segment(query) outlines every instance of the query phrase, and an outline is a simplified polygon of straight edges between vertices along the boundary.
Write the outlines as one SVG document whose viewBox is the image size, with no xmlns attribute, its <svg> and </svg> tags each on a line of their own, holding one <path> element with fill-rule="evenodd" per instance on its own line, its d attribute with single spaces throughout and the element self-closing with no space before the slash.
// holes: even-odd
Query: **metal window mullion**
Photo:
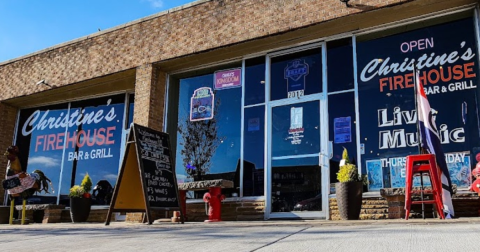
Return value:
<svg viewBox="0 0 480 252">
<path fill-rule="evenodd" d="M 321 171 L 321 177 L 320 181 L 321 185 L 322 200 L 322 204 L 321 217 L 329 216 L 329 204 L 328 200 L 329 186 L 330 168 L 328 160 L 327 162 L 328 154 L 329 139 L 328 106 L 328 82 L 327 45 L 325 41 L 322 45 L 322 94 L 323 96 L 319 103 L 320 107 L 319 109 L 320 115 L 320 141 L 322 147 L 321 152 L 318 159 L 322 161 L 319 164 Z"/>
<path fill-rule="evenodd" d="M 356 44 L 356 37 L 354 34 L 352 37 L 352 49 L 353 59 L 354 81 L 354 93 L 355 111 L 356 119 L 355 117 L 356 135 L 357 159 L 358 161 L 357 163 L 358 173 L 362 175 L 361 147 L 360 149 L 360 141 L 361 143 L 360 134 L 360 126 L 359 99 L 358 82 L 357 73 L 358 72 L 357 65 L 357 56 L 356 51 L 357 53 Z"/>
<path fill-rule="evenodd" d="M 246 64 L 245 63 L 245 58 L 242 62 L 242 84 L 241 113 L 241 118 L 240 122 L 241 124 L 240 149 L 240 186 L 239 197 L 244 197 L 243 192 L 244 166 L 244 131 L 245 109 L 244 103 L 245 99 L 245 68 Z"/>
<path fill-rule="evenodd" d="M 270 157 L 271 151 L 270 152 L 271 144 L 271 138 L 270 134 L 271 128 L 271 110 L 270 99 L 271 79 L 270 75 L 271 69 L 271 61 L 270 56 L 266 55 L 265 66 L 265 94 L 264 127 L 264 168 L 264 185 L 265 203 L 265 207 L 264 218 L 267 219 L 269 218 L 271 210 L 271 201 L 272 203 L 271 194 L 271 183 L 272 181 L 270 176 L 271 172 L 271 161 Z"/>
<path fill-rule="evenodd" d="M 242 107 L 246 109 L 247 108 L 251 108 L 256 107 L 263 106 L 266 104 L 264 103 L 259 103 L 257 104 L 245 105 Z"/>
<path fill-rule="evenodd" d="M 169 108 L 168 110 L 169 104 L 169 100 L 170 82 L 170 75 L 168 74 L 166 74 L 166 86 L 164 98 L 164 110 L 163 121 L 164 119 L 163 128 L 164 132 L 167 132 L 168 116 L 169 112 L 168 114 Z"/>
<path fill-rule="evenodd" d="M 67 141 L 64 141 L 63 149 L 62 152 L 61 167 L 59 178 L 58 190 L 57 195 L 57 205 L 61 204 L 60 203 L 61 188 L 61 184 L 63 179 L 63 174 L 64 166 L 65 154 L 67 145 Z M 67 114 L 67 118 L 70 118 L 70 116 L 71 102 L 68 103 Z M 69 125 L 68 122 L 65 128 L 65 140 L 68 136 L 68 131 Z M 75 144 L 77 144 L 76 141 Z"/>
</svg>

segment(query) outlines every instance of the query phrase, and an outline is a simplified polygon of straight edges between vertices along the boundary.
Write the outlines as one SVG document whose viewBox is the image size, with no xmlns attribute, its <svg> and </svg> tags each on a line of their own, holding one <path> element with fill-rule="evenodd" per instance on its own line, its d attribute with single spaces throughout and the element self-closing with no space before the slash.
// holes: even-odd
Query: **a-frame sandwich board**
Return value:
<svg viewBox="0 0 480 252">
<path fill-rule="evenodd" d="M 169 136 L 167 133 L 156 131 L 152 129 L 135 124 L 132 124 L 129 131 L 127 144 L 122 162 L 122 164 L 112 198 L 105 225 L 110 225 L 111 215 L 114 212 L 145 212 L 146 217 L 148 224 L 152 224 L 153 220 L 150 212 L 152 208 L 159 209 L 180 211 L 182 224 L 184 223 L 184 214 L 179 206 L 178 187 L 176 179 L 174 163 L 172 161 Z"/>
</svg>

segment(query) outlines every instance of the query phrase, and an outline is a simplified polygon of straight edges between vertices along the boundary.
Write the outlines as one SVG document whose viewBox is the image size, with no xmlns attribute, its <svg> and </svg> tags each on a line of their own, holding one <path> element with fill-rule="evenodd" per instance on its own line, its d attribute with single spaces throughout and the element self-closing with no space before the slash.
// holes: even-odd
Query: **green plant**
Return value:
<svg viewBox="0 0 480 252">
<path fill-rule="evenodd" d="M 84 188 L 78 185 L 74 185 L 71 189 L 70 187 L 69 196 L 69 197 L 74 198 L 79 198 L 83 197 L 84 193 L 85 193 Z"/>
<path fill-rule="evenodd" d="M 91 196 L 90 191 L 92 186 L 92 182 L 90 177 L 87 172 L 80 185 L 75 185 L 71 188 L 69 193 L 69 197 L 74 198 L 74 197 L 79 198 L 90 198 Z"/>
<path fill-rule="evenodd" d="M 90 177 L 87 172 L 83 179 L 80 186 L 84 188 L 85 192 L 85 193 L 89 193 L 92 187 L 92 182 Z"/>
<path fill-rule="evenodd" d="M 358 173 L 358 169 L 355 164 L 351 163 L 350 159 L 349 158 L 348 153 L 346 148 L 344 148 L 344 150 L 342 154 L 342 159 L 343 159 L 345 163 L 341 166 L 340 167 L 339 171 L 337 174 L 337 178 L 339 182 L 361 182 L 365 183 L 366 179 L 366 176 L 360 176 Z"/>
</svg>

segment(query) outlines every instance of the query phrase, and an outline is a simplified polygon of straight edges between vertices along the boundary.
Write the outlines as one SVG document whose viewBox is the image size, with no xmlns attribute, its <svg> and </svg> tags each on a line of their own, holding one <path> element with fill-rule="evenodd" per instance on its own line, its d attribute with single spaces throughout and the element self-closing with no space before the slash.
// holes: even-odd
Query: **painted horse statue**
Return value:
<svg viewBox="0 0 480 252">
<path fill-rule="evenodd" d="M 45 193 L 49 193 L 49 183 L 51 186 L 51 182 L 49 178 L 45 176 L 43 172 L 39 170 L 35 170 L 29 174 L 23 171 L 18 157 L 19 153 L 19 150 L 17 146 L 10 146 L 4 154 L 8 160 L 6 179 L 2 183 L 3 188 L 7 190 L 7 192 L 11 199 L 10 224 L 12 224 L 13 220 L 14 198 L 19 197 L 23 198 L 22 220 L 21 224 L 24 224 L 26 199 L 38 192 L 44 191 Z"/>
</svg>

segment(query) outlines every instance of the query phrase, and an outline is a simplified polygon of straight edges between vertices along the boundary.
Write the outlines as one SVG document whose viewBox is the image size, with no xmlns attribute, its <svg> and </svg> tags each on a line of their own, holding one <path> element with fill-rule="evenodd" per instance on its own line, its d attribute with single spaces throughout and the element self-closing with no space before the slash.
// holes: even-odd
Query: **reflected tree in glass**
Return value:
<svg viewBox="0 0 480 252">
<path fill-rule="evenodd" d="M 202 180 L 202 176 L 209 172 L 211 164 L 211 159 L 222 140 L 218 135 L 218 128 L 216 116 L 220 103 L 218 99 L 215 105 L 216 109 L 214 112 L 214 117 L 208 120 L 194 121 L 190 121 L 189 116 L 180 121 L 177 130 L 183 141 L 179 144 L 182 146 L 181 153 L 184 166 L 188 175 L 196 181 Z"/>
</svg>

